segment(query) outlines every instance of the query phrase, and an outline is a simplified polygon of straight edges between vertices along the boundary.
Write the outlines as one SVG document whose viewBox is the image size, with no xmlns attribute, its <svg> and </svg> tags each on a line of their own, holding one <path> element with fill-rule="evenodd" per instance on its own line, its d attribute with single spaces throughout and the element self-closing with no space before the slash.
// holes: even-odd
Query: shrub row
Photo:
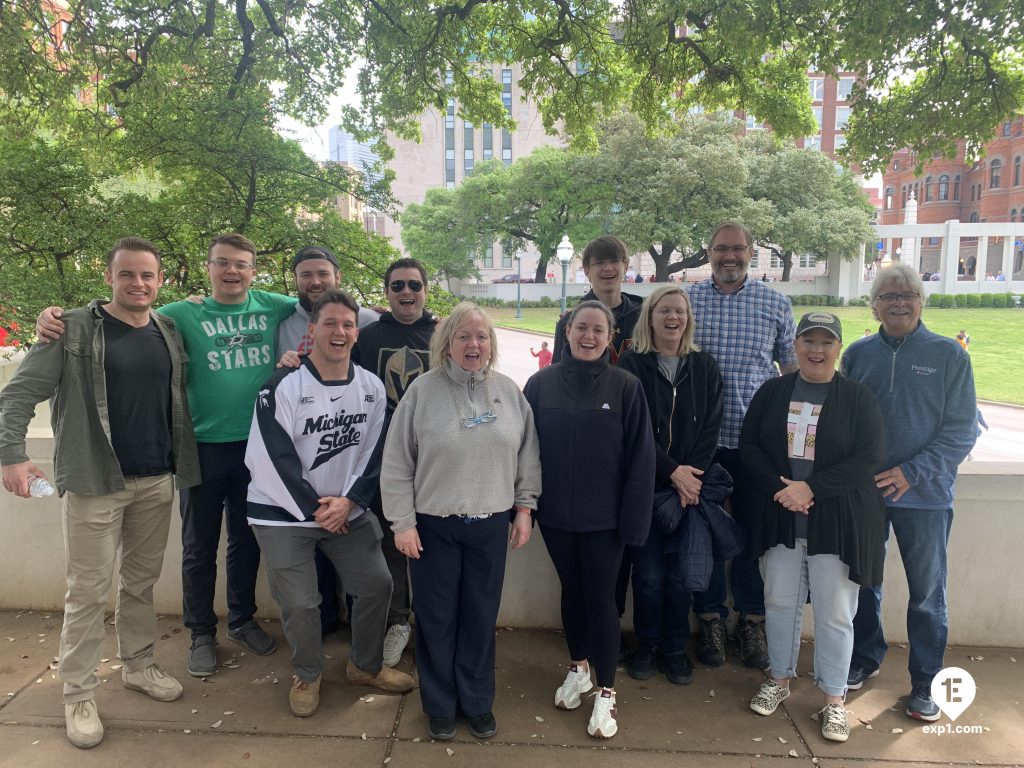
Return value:
<svg viewBox="0 0 1024 768">
<path fill-rule="evenodd" d="M 507 308 L 515 308 L 517 303 L 515 300 L 507 300 L 490 297 L 462 297 L 463 300 L 470 301 L 482 307 Z M 538 300 L 524 300 L 520 302 L 522 308 L 555 308 L 560 307 L 560 299 L 545 296 Z M 581 301 L 582 297 L 578 296 L 567 296 L 567 307 L 574 307 Z"/>
<path fill-rule="evenodd" d="M 1003 308 L 1016 306 L 1010 293 L 983 293 L 981 294 L 932 294 L 928 297 L 927 306 L 938 308 L 971 308 L 984 307 Z"/>
</svg>

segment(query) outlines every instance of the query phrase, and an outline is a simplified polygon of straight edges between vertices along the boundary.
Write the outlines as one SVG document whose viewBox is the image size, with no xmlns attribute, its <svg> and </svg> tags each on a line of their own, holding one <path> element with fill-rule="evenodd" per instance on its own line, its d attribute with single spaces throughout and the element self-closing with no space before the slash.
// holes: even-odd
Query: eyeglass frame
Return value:
<svg viewBox="0 0 1024 768">
<path fill-rule="evenodd" d="M 254 264 L 233 261 L 220 257 L 207 259 L 207 265 L 216 267 L 220 269 L 226 269 L 230 266 L 232 266 L 239 271 L 253 270 L 256 268 Z"/>
<path fill-rule="evenodd" d="M 892 292 L 876 295 L 875 300 L 889 304 L 902 302 L 908 304 L 921 298 L 921 294 L 917 292 L 902 292 L 894 293 Z"/>
<path fill-rule="evenodd" d="M 709 250 L 717 255 L 723 256 L 728 254 L 739 255 L 752 249 L 752 246 L 748 245 L 735 245 L 731 246 L 721 245 L 716 245 L 709 249 Z"/>
<path fill-rule="evenodd" d="M 497 415 L 490 411 L 474 417 L 467 417 L 463 419 L 463 428 L 467 429 L 471 429 L 481 425 L 482 424 L 492 423 L 497 420 Z"/>
</svg>

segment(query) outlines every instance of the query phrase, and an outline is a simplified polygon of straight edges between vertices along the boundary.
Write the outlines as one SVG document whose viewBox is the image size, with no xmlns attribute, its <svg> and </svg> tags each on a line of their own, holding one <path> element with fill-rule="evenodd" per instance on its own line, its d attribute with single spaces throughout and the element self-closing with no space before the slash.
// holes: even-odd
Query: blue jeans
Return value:
<svg viewBox="0 0 1024 768">
<path fill-rule="evenodd" d="M 658 649 L 666 656 L 683 654 L 689 634 L 689 612 L 692 592 L 684 588 L 679 564 L 680 560 L 678 553 L 664 553 L 666 536 L 656 525 L 652 525 L 647 542 L 641 547 L 630 548 L 633 564 L 632 576 L 634 608 L 634 629 L 639 645 L 652 649 Z"/>
<path fill-rule="evenodd" d="M 750 553 L 749 546 L 731 561 L 730 578 L 735 610 L 742 616 L 761 616 L 765 615 L 764 594 L 764 584 L 757 559 Z M 719 447 L 713 460 L 727 470 L 733 479 L 734 489 L 731 499 L 731 514 L 747 530 L 746 516 L 751 508 L 748 493 L 755 485 L 754 479 L 746 470 L 740 458 L 738 450 Z M 716 612 L 723 620 L 728 616 L 725 573 L 723 564 L 716 564 L 707 590 L 703 593 L 694 593 L 695 610 L 702 615 Z"/>
<path fill-rule="evenodd" d="M 909 669 L 912 685 L 930 685 L 934 677 L 942 668 L 948 632 L 947 593 L 947 545 L 953 518 L 953 509 L 919 509 L 887 507 L 886 540 L 891 526 L 897 540 L 909 586 L 909 600 L 907 612 L 907 629 L 910 646 Z M 861 591 L 858 611 L 854 623 L 854 645 L 852 661 L 872 671 L 880 666 L 888 648 L 881 626 L 881 588 L 865 588 Z"/>
<path fill-rule="evenodd" d="M 778 679 L 795 678 L 799 652 L 803 613 L 809 592 L 814 613 L 814 670 L 817 686 L 828 696 L 842 696 L 846 693 L 850 656 L 853 645 L 853 620 L 858 604 L 858 585 L 849 580 L 849 568 L 836 554 L 807 555 L 807 539 L 798 538 L 792 550 L 781 544 L 768 550 L 763 557 L 766 608 L 765 625 L 772 678 Z"/>
</svg>

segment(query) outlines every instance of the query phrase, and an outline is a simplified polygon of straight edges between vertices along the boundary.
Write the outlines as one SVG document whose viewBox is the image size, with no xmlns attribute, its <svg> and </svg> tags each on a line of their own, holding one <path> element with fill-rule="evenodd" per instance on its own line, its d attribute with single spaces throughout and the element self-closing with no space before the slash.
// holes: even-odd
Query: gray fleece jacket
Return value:
<svg viewBox="0 0 1024 768">
<path fill-rule="evenodd" d="M 385 445 L 380 481 L 384 514 L 396 534 L 416 526 L 416 514 L 474 516 L 504 512 L 517 505 L 535 510 L 541 487 L 539 445 L 531 409 L 517 385 L 508 377 L 493 370 L 488 374 L 466 372 L 449 360 L 446 365 L 429 371 L 414 381 L 395 410 Z M 466 428 L 463 420 L 491 412 L 497 419 Z"/>
</svg>

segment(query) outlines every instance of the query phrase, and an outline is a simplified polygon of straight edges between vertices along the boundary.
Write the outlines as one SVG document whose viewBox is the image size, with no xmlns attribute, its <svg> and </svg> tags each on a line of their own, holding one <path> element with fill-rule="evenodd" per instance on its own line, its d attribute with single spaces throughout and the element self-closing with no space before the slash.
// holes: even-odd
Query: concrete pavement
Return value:
<svg viewBox="0 0 1024 768">
<path fill-rule="evenodd" d="M 60 686 L 53 668 L 62 618 L 61 613 L 0 612 L 0 767 L 25 768 L 60 766 L 256 766 L 309 765 L 410 767 L 515 765 L 542 768 L 660 768 L 698 766 L 806 766 L 1019 765 L 1024 758 L 1024 715 L 1021 691 L 1024 650 L 951 647 L 945 663 L 968 668 L 978 682 L 977 699 L 955 724 L 981 726 L 982 733 L 931 735 L 903 714 L 899 698 L 906 694 L 906 649 L 892 646 L 882 674 L 848 699 L 853 735 L 844 745 L 824 741 L 812 715 L 822 704 L 809 678 L 814 644 L 805 642 L 794 693 L 773 717 L 761 718 L 746 707 L 762 676 L 741 666 L 734 655 L 719 669 L 698 668 L 691 686 L 671 686 L 660 674 L 640 683 L 620 672 L 617 682 L 620 732 L 610 741 L 596 741 L 585 734 L 591 699 L 576 712 L 555 710 L 552 693 L 564 675 L 565 647 L 559 632 L 499 629 L 495 713 L 500 730 L 489 743 L 471 739 L 462 720 L 455 740 L 446 744 L 429 741 L 417 692 L 403 698 L 344 683 L 349 638 L 345 632 L 330 636 L 324 650 L 329 655 L 320 709 L 312 718 L 298 719 L 288 712 L 287 698 L 291 677 L 288 651 L 276 620 L 265 625 L 281 644 L 270 658 L 247 655 L 227 640 L 219 647 L 220 671 L 205 681 L 188 676 L 183 666 L 189 638 L 178 617 L 160 617 L 156 657 L 184 685 L 185 693 L 176 703 L 159 703 L 121 686 L 113 627 L 109 625 L 97 702 L 107 730 L 103 744 L 89 751 L 77 750 L 65 740 Z M 402 667 L 414 671 L 412 651 L 407 651 Z"/>
</svg>

